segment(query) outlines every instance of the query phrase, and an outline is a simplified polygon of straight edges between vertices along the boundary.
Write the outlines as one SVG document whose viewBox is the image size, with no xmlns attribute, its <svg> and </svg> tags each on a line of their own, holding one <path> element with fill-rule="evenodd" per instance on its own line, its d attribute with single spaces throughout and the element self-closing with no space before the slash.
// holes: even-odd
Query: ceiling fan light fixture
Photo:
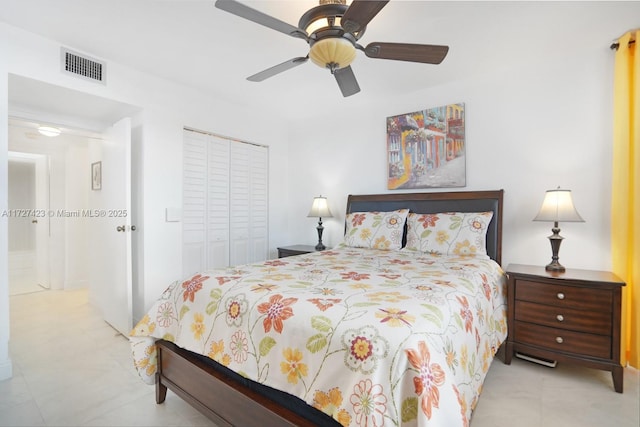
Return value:
<svg viewBox="0 0 640 427">
<path fill-rule="evenodd" d="M 336 1 L 328 1 L 326 2 L 320 1 L 320 5 L 309 10 L 301 16 L 297 27 L 304 30 L 311 37 L 320 30 L 329 30 L 334 31 L 338 30 L 342 33 L 341 22 L 341 18 L 347 9 L 348 8 L 344 2 Z"/>
<path fill-rule="evenodd" d="M 340 37 L 329 37 L 317 41 L 311 46 L 309 54 L 310 59 L 317 65 L 323 68 L 331 67 L 335 69 L 348 67 L 353 62 L 356 56 L 356 49 L 353 43 L 347 39 Z"/>
<path fill-rule="evenodd" d="M 328 28 L 336 27 L 340 27 L 340 23 L 341 19 L 339 16 L 333 16 L 329 17 L 321 17 L 317 19 L 310 22 L 305 28 L 306 34 L 312 34 L 321 29 Z"/>
</svg>

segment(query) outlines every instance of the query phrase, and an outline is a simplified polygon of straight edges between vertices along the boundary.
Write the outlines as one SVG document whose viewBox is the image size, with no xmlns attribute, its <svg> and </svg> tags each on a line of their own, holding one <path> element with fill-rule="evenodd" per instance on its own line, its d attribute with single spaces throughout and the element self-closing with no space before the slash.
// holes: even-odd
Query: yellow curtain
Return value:
<svg viewBox="0 0 640 427">
<path fill-rule="evenodd" d="M 618 47 L 615 55 L 614 78 L 613 158 L 612 187 L 612 222 L 611 226 L 612 264 L 614 273 L 627 282 L 623 292 L 621 351 L 623 366 L 627 363 L 636 368 L 640 368 L 640 325 L 639 321 L 640 299 L 640 113 L 640 30 L 633 30 L 622 36 L 618 41 Z"/>
</svg>

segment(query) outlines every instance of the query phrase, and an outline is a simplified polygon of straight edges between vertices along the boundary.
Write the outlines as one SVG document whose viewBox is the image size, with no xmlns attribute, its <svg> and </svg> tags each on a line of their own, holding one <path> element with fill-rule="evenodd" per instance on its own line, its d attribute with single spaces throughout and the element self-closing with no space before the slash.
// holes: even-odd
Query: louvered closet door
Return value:
<svg viewBox="0 0 640 427">
<path fill-rule="evenodd" d="M 231 166 L 230 196 L 230 241 L 230 260 L 232 265 L 237 265 L 249 263 L 250 222 L 249 185 L 249 180 L 250 162 L 249 157 L 248 144 L 233 144 L 231 148 L 230 162 Z"/>
<path fill-rule="evenodd" d="M 250 225 L 251 237 L 249 262 L 255 262 L 264 260 L 268 258 L 268 150 L 266 147 L 251 145 L 250 150 Z"/>
<path fill-rule="evenodd" d="M 185 276 L 212 268 L 244 264 L 267 259 L 268 255 L 268 148 L 234 141 L 219 137 L 185 130 L 184 137 L 183 224 L 183 272 Z"/>
<path fill-rule="evenodd" d="M 268 199 L 267 195 L 268 159 L 268 148 L 245 143 L 232 143 L 230 162 L 231 167 L 230 204 L 231 209 L 230 224 L 230 259 L 231 265 L 239 265 L 263 260 L 268 257 Z"/>
<path fill-rule="evenodd" d="M 207 268 L 225 267 L 229 265 L 229 241 L 230 237 L 229 228 L 229 175 L 230 167 L 229 163 L 230 141 L 214 136 L 210 136 L 208 155 L 208 201 L 207 205 L 208 215 L 208 237 Z"/>
<path fill-rule="evenodd" d="M 185 276 L 212 268 L 229 266 L 229 141 L 218 137 L 185 131 L 183 158 L 183 270 Z"/>
<path fill-rule="evenodd" d="M 202 270 L 206 265 L 207 254 L 205 241 L 206 231 L 207 199 L 207 154 L 208 138 L 204 135 L 185 131 L 184 136 L 183 159 L 183 210 L 182 214 L 183 228 L 183 273 L 185 277 Z"/>
</svg>

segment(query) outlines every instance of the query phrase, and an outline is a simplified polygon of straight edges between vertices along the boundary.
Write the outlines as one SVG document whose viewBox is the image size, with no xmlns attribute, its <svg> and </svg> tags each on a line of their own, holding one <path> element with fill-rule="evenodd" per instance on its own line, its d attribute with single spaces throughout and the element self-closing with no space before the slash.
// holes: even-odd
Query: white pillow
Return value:
<svg viewBox="0 0 640 427">
<path fill-rule="evenodd" d="M 406 249 L 441 255 L 474 256 L 487 256 L 486 247 L 486 235 L 488 227 L 493 216 L 493 212 L 462 212 L 427 214 L 410 213 L 407 218 L 407 236 Z"/>
<path fill-rule="evenodd" d="M 405 222 L 409 211 L 408 209 L 401 209 L 389 212 L 355 212 L 347 214 L 346 221 L 346 230 L 344 242 L 347 246 L 388 250 L 397 250 L 401 248 Z"/>
</svg>

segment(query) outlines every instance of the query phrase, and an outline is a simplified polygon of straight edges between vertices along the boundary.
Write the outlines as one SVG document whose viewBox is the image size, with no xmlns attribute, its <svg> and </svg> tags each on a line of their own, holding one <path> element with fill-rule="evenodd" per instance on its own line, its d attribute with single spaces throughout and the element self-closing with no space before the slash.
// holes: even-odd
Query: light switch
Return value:
<svg viewBox="0 0 640 427">
<path fill-rule="evenodd" d="M 182 209 L 173 207 L 171 208 L 166 208 L 166 222 L 177 222 L 181 221 Z"/>
</svg>

